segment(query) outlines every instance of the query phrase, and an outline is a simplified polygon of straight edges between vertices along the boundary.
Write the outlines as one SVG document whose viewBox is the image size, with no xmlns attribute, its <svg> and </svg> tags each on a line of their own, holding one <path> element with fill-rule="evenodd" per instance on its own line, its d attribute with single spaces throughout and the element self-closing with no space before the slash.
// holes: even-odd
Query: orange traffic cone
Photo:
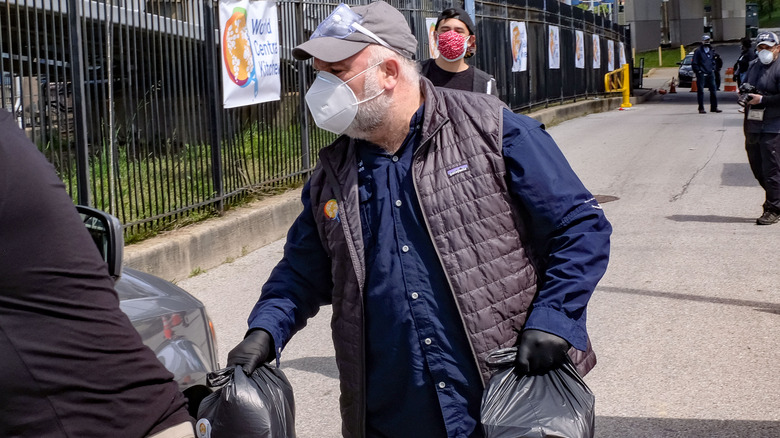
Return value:
<svg viewBox="0 0 780 438">
<path fill-rule="evenodd" d="M 670 88 L 669 93 L 672 94 L 676 94 L 675 80 L 674 76 L 671 80 L 670 84 Z"/>
<path fill-rule="evenodd" d="M 733 79 L 733 67 L 728 67 L 726 71 L 724 89 L 724 91 L 729 92 L 735 92 L 737 91 L 737 87 L 735 82 Z"/>
<path fill-rule="evenodd" d="M 692 92 L 694 92 L 698 91 L 697 85 L 697 81 L 695 76 L 692 78 L 692 82 L 690 90 Z"/>
</svg>

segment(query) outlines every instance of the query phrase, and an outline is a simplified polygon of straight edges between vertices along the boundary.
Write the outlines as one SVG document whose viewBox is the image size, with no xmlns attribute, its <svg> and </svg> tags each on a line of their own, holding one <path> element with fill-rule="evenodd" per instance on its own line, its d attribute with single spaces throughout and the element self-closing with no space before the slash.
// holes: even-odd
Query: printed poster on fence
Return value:
<svg viewBox="0 0 780 438">
<path fill-rule="evenodd" d="M 623 42 L 619 42 L 619 47 L 620 65 L 621 67 L 627 63 L 625 51 L 625 47 Z"/>
<path fill-rule="evenodd" d="M 219 0 L 220 28 L 220 46 L 222 50 L 222 61 L 224 108 L 230 108 L 255 104 L 280 99 L 280 65 L 277 9 L 275 1 L 223 0 Z"/>
<path fill-rule="evenodd" d="M 593 65 L 592 63 L 594 69 L 599 69 L 600 67 L 601 56 L 600 49 L 600 39 L 598 35 L 592 35 L 593 47 Z"/>
<path fill-rule="evenodd" d="M 608 71 L 613 71 L 614 69 L 614 43 L 612 40 L 608 40 L 607 43 L 608 54 L 608 58 L 607 67 Z"/>
<path fill-rule="evenodd" d="M 437 40 L 435 35 L 435 31 L 436 27 L 437 17 L 432 18 L 425 18 L 427 33 L 428 33 L 429 51 L 429 55 L 431 59 L 438 58 L 439 54 L 437 47 Z"/>
<path fill-rule="evenodd" d="M 521 72 L 527 70 L 528 46 L 526 24 L 525 22 L 520 22 L 510 21 L 510 36 L 513 61 L 511 72 Z"/>
<path fill-rule="evenodd" d="M 548 35 L 548 49 L 549 69 L 560 69 L 560 40 L 559 27 L 555 26 L 549 26 Z"/>
<path fill-rule="evenodd" d="M 584 32 L 579 30 L 575 31 L 575 68 L 581 69 L 585 69 L 585 53 Z"/>
</svg>

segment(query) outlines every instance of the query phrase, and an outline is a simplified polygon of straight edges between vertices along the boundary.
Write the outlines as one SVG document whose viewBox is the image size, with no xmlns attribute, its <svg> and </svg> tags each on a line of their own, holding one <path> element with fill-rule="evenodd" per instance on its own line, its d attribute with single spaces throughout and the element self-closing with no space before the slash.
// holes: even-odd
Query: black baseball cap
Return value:
<svg viewBox="0 0 780 438">
<path fill-rule="evenodd" d="M 435 26 L 437 30 L 441 21 L 445 21 L 443 20 L 454 18 L 459 20 L 465 24 L 470 34 L 474 35 L 474 25 L 469 15 L 466 11 L 461 8 L 454 7 L 452 8 L 444 9 L 438 18 Z"/>
</svg>

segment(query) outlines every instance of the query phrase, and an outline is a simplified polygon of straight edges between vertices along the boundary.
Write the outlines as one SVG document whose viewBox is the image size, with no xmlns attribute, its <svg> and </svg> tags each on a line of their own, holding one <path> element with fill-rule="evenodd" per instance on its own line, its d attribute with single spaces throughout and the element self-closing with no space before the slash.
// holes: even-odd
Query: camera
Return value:
<svg viewBox="0 0 780 438">
<path fill-rule="evenodd" d="M 746 103 L 750 98 L 749 94 L 761 94 L 756 87 L 748 83 L 744 83 L 739 86 L 738 92 L 738 102 L 740 106 L 746 106 Z"/>
</svg>

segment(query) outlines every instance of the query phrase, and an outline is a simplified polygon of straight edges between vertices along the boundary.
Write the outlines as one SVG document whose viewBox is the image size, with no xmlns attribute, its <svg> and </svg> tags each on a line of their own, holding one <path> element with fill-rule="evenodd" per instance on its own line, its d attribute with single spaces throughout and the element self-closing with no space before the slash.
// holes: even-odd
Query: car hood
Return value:
<svg viewBox="0 0 780 438">
<path fill-rule="evenodd" d="M 120 307 L 129 316 L 131 320 L 144 319 L 157 316 L 179 310 L 185 310 L 204 307 L 202 303 L 184 290 L 169 282 L 149 274 L 130 268 L 124 267 L 121 278 L 116 282 L 115 287 L 120 300 Z"/>
</svg>

